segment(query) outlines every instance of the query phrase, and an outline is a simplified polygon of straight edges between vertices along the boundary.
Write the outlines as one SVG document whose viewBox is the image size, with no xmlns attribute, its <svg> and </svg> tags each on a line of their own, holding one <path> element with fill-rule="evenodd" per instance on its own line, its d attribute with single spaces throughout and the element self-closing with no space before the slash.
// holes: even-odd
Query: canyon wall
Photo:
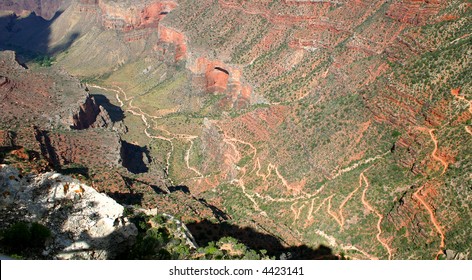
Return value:
<svg viewBox="0 0 472 280">
<path fill-rule="evenodd" d="M 149 1 L 136 3 L 125 1 L 121 2 L 109 1 L 99 1 L 98 4 L 102 14 L 102 24 L 105 28 L 119 30 L 125 32 L 138 29 L 151 28 L 157 28 L 160 20 L 178 5 L 172 1 Z"/>
<path fill-rule="evenodd" d="M 102 106 L 97 104 L 94 98 L 88 94 L 87 94 L 84 101 L 80 103 L 78 111 L 72 115 L 72 119 L 71 128 L 80 130 L 89 128 L 90 127 L 112 127 L 113 124 L 108 113 Z"/>
<path fill-rule="evenodd" d="M 58 11 L 65 10 L 72 1 L 73 0 L 10 0 L 4 0 L 0 2 L 0 10 L 8 10 L 12 11 L 17 14 L 22 14 L 24 11 L 33 12 L 37 15 L 42 17 L 48 20 L 52 18 Z"/>
<path fill-rule="evenodd" d="M 369 259 L 382 258 L 419 259 L 442 258 L 451 250 L 461 256 L 470 256 L 470 214 L 463 209 L 470 206 L 470 118 L 470 29 L 470 5 L 464 1 L 294 1 L 180 0 L 177 5 L 169 1 L 145 1 L 133 6 L 130 1 L 81 1 L 78 6 L 82 13 L 75 19 L 75 11 L 53 23 L 53 28 L 60 29 L 59 21 L 74 19 L 81 28 L 80 39 L 58 60 L 58 65 L 77 75 L 97 79 L 123 111 L 130 129 L 125 135 L 130 146 L 139 151 L 138 155 L 127 156 L 125 167 L 136 177 L 149 204 L 158 203 L 171 209 L 177 203 L 168 198 L 158 199 L 154 173 L 165 172 L 166 183 L 180 186 L 189 193 L 200 196 L 224 210 L 230 222 L 241 224 L 272 234 L 289 246 L 327 244 L 351 258 Z M 106 116 L 98 117 L 101 110 L 92 99 L 73 102 L 74 126 L 81 128 L 94 127 L 97 117 L 107 124 Z M 80 162 L 79 152 L 68 153 L 59 143 L 69 141 L 72 146 L 88 147 L 52 130 L 48 135 L 63 155 Z M 20 97 L 4 89 L 5 102 L 1 105 L 5 112 L 24 112 L 21 118 L 27 119 Z M 37 89 L 32 99 L 39 107 L 44 99 L 58 100 L 50 91 Z M 8 89 L 22 85 L 13 75 L 4 72 L 0 81 Z M 186 204 L 174 207 L 176 212 L 186 208 L 189 219 L 199 219 L 199 212 Z M 83 129 L 71 138 L 92 135 L 93 129 Z M 134 162 L 145 163 L 142 170 L 131 171 Z M 123 196 L 133 194 L 123 186 Z M 126 186 L 133 180 L 122 179 Z M 44 82 L 45 89 L 53 83 Z"/>
</svg>

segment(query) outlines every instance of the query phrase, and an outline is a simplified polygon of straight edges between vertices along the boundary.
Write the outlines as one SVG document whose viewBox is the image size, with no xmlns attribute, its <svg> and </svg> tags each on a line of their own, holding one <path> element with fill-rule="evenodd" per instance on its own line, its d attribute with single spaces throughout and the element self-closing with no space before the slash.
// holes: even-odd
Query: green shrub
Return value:
<svg viewBox="0 0 472 280">
<path fill-rule="evenodd" d="M 51 235 L 50 230 L 46 227 L 38 223 L 34 223 L 30 224 L 25 222 L 18 222 L 13 225 L 9 228 L 3 232 L 3 238 L 2 243 L 13 252 L 20 252 L 28 248 L 42 248 L 47 240 Z"/>
<path fill-rule="evenodd" d="M 13 249 L 17 249 L 21 250 L 27 247 L 27 245 L 31 239 L 31 232 L 30 232 L 28 224 L 23 222 L 18 222 L 13 225 L 8 229 L 4 232 L 3 237 L 4 235 L 3 241 L 7 246 L 12 248 Z"/>
<path fill-rule="evenodd" d="M 44 56 L 39 56 L 33 60 L 37 63 L 42 67 L 51 67 L 55 60 L 55 58 L 54 57 Z"/>
<path fill-rule="evenodd" d="M 401 134 L 399 131 L 395 130 L 392 132 L 392 137 L 395 138 L 399 137 Z"/>
<path fill-rule="evenodd" d="M 36 223 L 32 223 L 30 228 L 31 238 L 31 243 L 30 243 L 32 247 L 39 247 L 37 248 L 44 246 L 44 245 L 46 241 L 51 235 L 51 231 L 46 227 L 40 224 Z"/>
</svg>

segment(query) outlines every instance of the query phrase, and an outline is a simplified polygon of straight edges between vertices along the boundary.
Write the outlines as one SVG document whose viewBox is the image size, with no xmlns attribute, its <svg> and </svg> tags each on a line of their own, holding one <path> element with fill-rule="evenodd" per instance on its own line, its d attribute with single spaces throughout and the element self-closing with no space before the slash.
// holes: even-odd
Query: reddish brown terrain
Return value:
<svg viewBox="0 0 472 280">
<path fill-rule="evenodd" d="M 123 202 L 155 208 L 180 216 L 204 243 L 210 241 L 202 232 L 211 227 L 212 235 L 227 234 L 229 225 L 263 234 L 260 243 L 249 235 L 245 240 L 257 248 L 264 248 L 272 237 L 282 244 L 273 248 L 274 255 L 292 249 L 296 258 L 313 257 L 310 252 L 321 245 L 329 246 L 330 254 L 356 259 L 421 259 L 471 257 L 470 222 L 472 116 L 470 30 L 471 5 L 466 1 L 366 1 L 253 1 L 211 0 L 145 1 L 77 0 L 43 7 L 44 19 L 59 7 L 66 7 L 62 14 L 48 22 L 30 15 L 27 20 L 10 12 L 0 19 L 2 48 L 15 51 L 30 69 L 26 69 L 16 62 L 14 52 L 3 52 L 0 63 L 1 125 L 0 144 L 11 147 L 11 133 L 16 134 L 16 145 L 27 147 L 22 132 L 37 126 L 32 142 L 54 168 L 83 168 L 96 189 L 113 194 Z M 21 9 L 32 11 L 38 6 L 25 2 L 0 8 L 19 14 Z M 29 21 L 41 23 L 33 36 L 25 30 Z"/>
</svg>

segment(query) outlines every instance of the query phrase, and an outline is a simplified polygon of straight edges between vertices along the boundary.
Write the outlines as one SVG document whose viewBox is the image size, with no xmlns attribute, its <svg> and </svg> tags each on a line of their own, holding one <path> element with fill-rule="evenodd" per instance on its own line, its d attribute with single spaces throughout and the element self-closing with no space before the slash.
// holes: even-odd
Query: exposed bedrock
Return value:
<svg viewBox="0 0 472 280">
<path fill-rule="evenodd" d="M 37 15 L 49 20 L 54 16 L 57 11 L 64 9 L 70 4 L 71 0 L 2 0 L 0 3 L 0 10 L 9 10 L 14 12 L 20 14 L 24 11 L 29 11 L 33 12 Z"/>
<path fill-rule="evenodd" d="M 161 20 L 172 10 L 178 5 L 172 1 L 156 1 L 144 3 L 138 3 L 129 1 L 117 2 L 104 0 L 106 1 L 99 1 L 98 5 L 102 15 L 102 23 L 105 28 L 118 30 L 126 32 L 132 30 L 153 27 L 157 27 L 160 20 Z M 86 3 L 85 5 L 90 5 L 90 3 Z"/>
<path fill-rule="evenodd" d="M 8 78 L 3 76 L 0 76 L 0 87 L 10 84 L 8 83 L 10 82 Z"/>
<path fill-rule="evenodd" d="M 186 58 L 187 54 L 187 47 L 184 34 L 173 29 L 160 25 L 158 31 L 159 29 L 159 40 L 164 43 L 168 43 L 174 45 L 175 47 L 175 60 L 176 62 Z"/>
<path fill-rule="evenodd" d="M 433 15 L 437 14 L 440 9 L 441 1 L 437 0 L 405 0 L 391 5 L 386 15 L 401 22 L 407 23 L 415 25 L 419 25 L 423 24 Z"/>
<path fill-rule="evenodd" d="M 0 198 L 0 216 L 2 220 L 2 229 L 19 221 L 34 222 L 40 223 L 48 227 L 51 231 L 51 238 L 42 254 L 45 258 L 64 259 L 113 259 L 128 251 L 133 244 L 138 233 L 137 228 L 123 216 L 124 208 L 111 198 L 80 182 L 67 176 L 52 172 L 35 175 L 22 176 L 18 170 L 8 165 L 0 165 L 0 190 L 3 194 Z"/>
<path fill-rule="evenodd" d="M 235 67 L 230 66 L 220 61 L 207 59 L 206 57 L 199 57 L 192 63 L 189 68 L 198 78 L 195 80 L 199 86 L 203 87 L 207 93 L 223 93 L 227 95 L 227 98 L 223 99 L 221 106 L 223 107 L 238 108 L 243 108 L 247 106 L 251 103 L 252 93 L 252 88 L 242 80 L 242 74 L 240 70 Z"/>
<path fill-rule="evenodd" d="M 205 74 L 206 76 L 206 86 L 208 91 L 211 92 L 224 92 L 227 88 L 229 76 L 229 72 L 226 70 L 220 67 L 216 66 L 217 67 L 209 67 L 209 68 Z"/>
<path fill-rule="evenodd" d="M 80 130 L 89 128 L 90 127 L 109 127 L 113 124 L 111 119 L 107 111 L 100 105 L 99 106 L 92 95 L 87 94 L 83 103 L 79 106 L 79 110 L 73 114 L 72 119 L 72 123 L 71 128 Z"/>
<path fill-rule="evenodd" d="M 121 143 L 119 135 L 115 132 L 111 131 L 83 130 L 64 133 L 46 131 L 34 128 L 34 136 L 39 146 L 38 150 L 40 150 L 43 156 L 56 168 L 60 168 L 65 165 L 72 163 L 93 167 L 118 167 L 122 160 L 120 152 L 121 150 Z"/>
<path fill-rule="evenodd" d="M 0 147 L 13 147 L 14 145 L 14 134 L 10 131 L 4 130 L 0 130 Z"/>
</svg>

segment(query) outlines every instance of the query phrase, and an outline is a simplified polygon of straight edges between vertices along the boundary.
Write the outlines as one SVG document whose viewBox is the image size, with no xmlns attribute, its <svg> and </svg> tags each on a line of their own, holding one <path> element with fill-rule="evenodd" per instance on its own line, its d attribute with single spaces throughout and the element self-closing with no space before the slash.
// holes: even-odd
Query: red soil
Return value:
<svg viewBox="0 0 472 280">
<path fill-rule="evenodd" d="M 436 256 L 437 260 L 441 254 L 442 255 L 445 248 L 445 237 L 442 226 L 440 224 L 436 217 L 435 212 L 431 206 L 425 201 L 425 198 L 429 195 L 427 194 L 433 195 L 437 195 L 437 192 L 433 189 L 427 191 L 421 195 L 419 194 L 423 192 L 423 191 L 426 185 L 424 185 L 416 191 L 413 196 L 419 201 L 421 205 L 423 205 L 426 210 L 429 214 L 431 221 L 435 228 L 441 239 L 440 248 Z"/>
<path fill-rule="evenodd" d="M 170 28 L 159 25 L 159 40 L 165 43 L 169 43 L 175 45 L 176 49 L 175 57 L 175 61 L 179 61 L 187 57 L 187 46 L 185 40 L 185 36 L 181 33 L 177 31 Z"/>
</svg>

